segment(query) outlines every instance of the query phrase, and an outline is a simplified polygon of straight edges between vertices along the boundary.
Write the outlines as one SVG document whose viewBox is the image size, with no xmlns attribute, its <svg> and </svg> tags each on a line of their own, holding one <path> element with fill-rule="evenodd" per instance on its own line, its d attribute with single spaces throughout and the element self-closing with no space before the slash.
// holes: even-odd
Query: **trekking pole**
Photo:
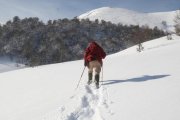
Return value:
<svg viewBox="0 0 180 120">
<path fill-rule="evenodd" d="M 86 66 L 85 66 L 82 73 L 77 85 L 76 90 L 78 87 L 82 77 L 85 70 Z"/>
<path fill-rule="evenodd" d="M 101 80 L 102 82 L 101 87 L 103 84 L 103 65 L 102 68 L 102 73 Z"/>
</svg>

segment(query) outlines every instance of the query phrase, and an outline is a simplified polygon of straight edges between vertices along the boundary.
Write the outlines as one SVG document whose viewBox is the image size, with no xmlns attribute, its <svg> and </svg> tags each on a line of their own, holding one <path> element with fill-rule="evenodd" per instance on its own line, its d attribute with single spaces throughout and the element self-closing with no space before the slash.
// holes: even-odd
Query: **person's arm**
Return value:
<svg viewBox="0 0 180 120">
<path fill-rule="evenodd" d="M 89 48 L 88 47 L 85 51 L 84 56 L 84 66 L 88 66 L 88 62 L 87 57 L 89 52 Z"/>
</svg>

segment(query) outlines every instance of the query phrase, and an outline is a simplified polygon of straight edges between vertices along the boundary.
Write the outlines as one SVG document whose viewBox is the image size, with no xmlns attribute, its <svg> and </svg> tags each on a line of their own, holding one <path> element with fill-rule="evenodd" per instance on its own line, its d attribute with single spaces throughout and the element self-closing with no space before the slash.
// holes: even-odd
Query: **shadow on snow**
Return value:
<svg viewBox="0 0 180 120">
<path fill-rule="evenodd" d="M 147 75 L 143 75 L 145 76 L 134 78 L 133 78 L 125 80 L 109 80 L 103 81 L 103 85 L 108 85 L 120 83 L 129 82 L 144 82 L 150 80 L 154 80 L 166 77 L 171 76 L 169 75 L 151 75 L 153 76 Z"/>
</svg>

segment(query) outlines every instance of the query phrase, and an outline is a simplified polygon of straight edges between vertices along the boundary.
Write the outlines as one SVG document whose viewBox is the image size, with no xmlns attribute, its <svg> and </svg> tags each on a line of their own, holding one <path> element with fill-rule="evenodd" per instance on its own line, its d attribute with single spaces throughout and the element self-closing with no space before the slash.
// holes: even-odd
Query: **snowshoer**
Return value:
<svg viewBox="0 0 180 120">
<path fill-rule="evenodd" d="M 88 67 L 89 71 L 88 69 L 88 84 L 91 84 L 92 82 L 93 74 L 93 70 L 95 70 L 95 83 L 97 88 L 99 88 L 99 80 L 100 76 L 101 68 L 103 64 L 102 59 L 104 59 L 106 57 L 106 53 L 104 52 L 103 48 L 98 45 L 93 39 L 92 42 L 89 43 L 88 46 L 85 51 L 84 56 L 84 65 Z"/>
</svg>

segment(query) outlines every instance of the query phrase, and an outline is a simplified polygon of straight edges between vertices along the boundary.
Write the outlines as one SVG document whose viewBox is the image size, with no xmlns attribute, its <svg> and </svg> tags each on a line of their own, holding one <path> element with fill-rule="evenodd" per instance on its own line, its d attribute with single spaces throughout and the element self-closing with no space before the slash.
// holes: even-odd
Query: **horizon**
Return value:
<svg viewBox="0 0 180 120">
<path fill-rule="evenodd" d="M 7 1 L 0 0 L 0 3 L 3 7 L 0 8 L 0 12 L 1 16 L 0 23 L 5 23 L 10 20 L 12 20 L 14 16 L 17 16 L 22 19 L 28 17 L 37 17 L 44 22 L 46 22 L 49 20 L 54 20 L 66 18 L 71 19 L 92 10 L 97 9 L 102 7 L 121 8 L 122 8 L 134 11 L 147 13 L 160 12 L 166 12 L 178 10 L 180 7 L 180 1 L 176 0 L 163 0 L 165 1 L 159 0 L 153 0 L 149 1 L 145 0 L 117 0 L 119 1 L 114 0 L 108 1 L 110 0 L 103 0 L 97 1 L 93 0 L 89 1 L 87 0 L 75 0 L 77 1 L 69 0 L 70 1 L 64 0 L 51 0 L 53 1 L 43 0 L 36 1 L 34 0 L 5 0 Z"/>
</svg>

